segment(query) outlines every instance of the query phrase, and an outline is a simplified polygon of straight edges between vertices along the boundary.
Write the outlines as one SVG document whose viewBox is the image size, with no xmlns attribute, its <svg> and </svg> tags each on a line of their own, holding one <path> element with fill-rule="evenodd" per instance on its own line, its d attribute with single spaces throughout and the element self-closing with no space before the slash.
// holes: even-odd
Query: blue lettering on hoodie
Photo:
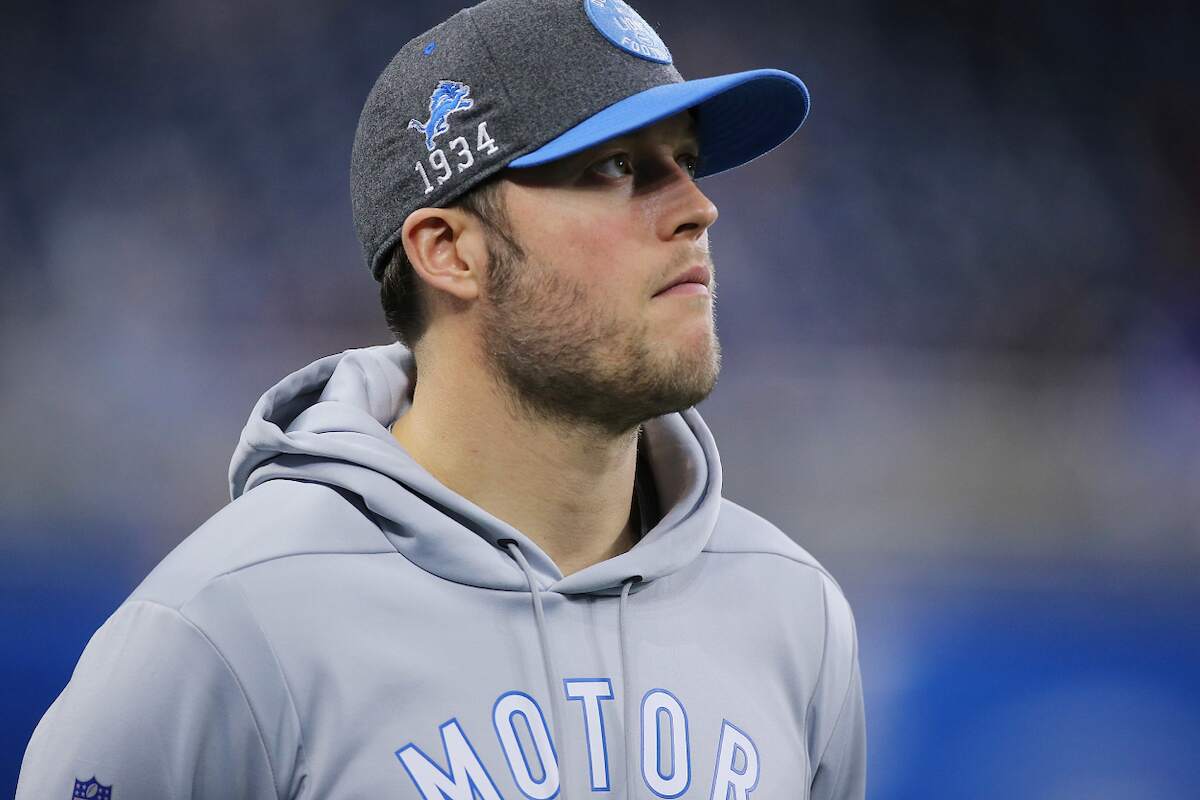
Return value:
<svg viewBox="0 0 1200 800">
<path fill-rule="evenodd" d="M 524 796 L 536 800 L 551 800 L 560 790 L 559 763 L 546 718 L 536 700 L 526 692 L 508 691 L 498 697 L 493 707 L 494 728 L 512 778 Z M 664 688 L 648 690 L 641 703 L 641 765 L 644 784 L 659 798 L 677 798 L 685 794 L 691 784 L 691 750 L 686 711 L 680 699 Z M 492 800 L 502 797 L 487 769 L 455 717 L 440 725 L 444 767 L 411 742 L 394 752 L 423 799 L 473 800 L 477 796 Z M 758 785 L 760 760 L 756 745 L 746 732 L 724 719 L 714 763 L 711 796 L 712 800 L 745 800 Z M 609 791 L 608 752 L 600 700 L 614 700 L 610 678 L 564 679 L 565 698 L 580 702 L 586 734 L 585 747 L 593 791 Z M 521 742 L 517 727 L 525 728 L 533 745 L 528 748 Z"/>
</svg>

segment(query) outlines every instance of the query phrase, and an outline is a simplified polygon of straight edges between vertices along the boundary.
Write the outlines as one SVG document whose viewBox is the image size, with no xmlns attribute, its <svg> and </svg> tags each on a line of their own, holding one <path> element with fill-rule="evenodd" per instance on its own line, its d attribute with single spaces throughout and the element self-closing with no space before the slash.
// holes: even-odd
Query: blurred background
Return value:
<svg viewBox="0 0 1200 800">
<path fill-rule="evenodd" d="M 713 231 L 725 367 L 715 394 L 700 407 L 722 450 L 729 496 L 781 525 L 837 575 L 857 613 L 867 705 L 870 798 L 1144 799 L 1197 797 L 1200 773 L 1200 203 L 1200 110 L 1192 3 L 816 2 L 642 0 L 635 5 L 665 39 L 687 78 L 770 65 L 799 73 L 813 90 L 813 113 L 801 134 L 769 157 L 701 184 L 724 212 Z M 258 396 L 284 375 L 327 353 L 391 341 L 351 225 L 347 164 L 358 112 L 375 78 L 399 46 L 458 7 L 436 2 L 175 2 L 6 3 L 0 31 L 0 691 L 0 795 L 11 794 L 29 734 L 66 681 L 89 636 L 162 556 L 227 501 L 226 467 L 243 424 Z"/>
</svg>

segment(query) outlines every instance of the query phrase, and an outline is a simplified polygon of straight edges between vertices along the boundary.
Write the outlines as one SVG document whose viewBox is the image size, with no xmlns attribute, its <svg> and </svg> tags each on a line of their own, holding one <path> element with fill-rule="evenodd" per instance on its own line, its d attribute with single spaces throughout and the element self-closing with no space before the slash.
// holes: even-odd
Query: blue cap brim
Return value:
<svg viewBox="0 0 1200 800">
<path fill-rule="evenodd" d="M 574 154 L 607 140 L 633 131 L 688 109 L 694 109 L 701 152 L 695 177 L 703 177 L 736 167 L 766 153 L 785 141 L 802 125 L 809 111 L 810 99 L 806 86 L 798 77 L 781 70 L 761 69 L 720 76 L 657 86 L 621 100 L 593 115 L 537 149 L 510 162 L 510 168 L 533 167 Z"/>
</svg>

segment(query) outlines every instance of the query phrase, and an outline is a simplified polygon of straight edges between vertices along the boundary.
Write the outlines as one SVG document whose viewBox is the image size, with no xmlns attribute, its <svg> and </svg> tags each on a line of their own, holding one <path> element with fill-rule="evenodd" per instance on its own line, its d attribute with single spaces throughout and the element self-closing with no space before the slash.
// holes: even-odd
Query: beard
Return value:
<svg viewBox="0 0 1200 800">
<path fill-rule="evenodd" d="M 592 298 L 585 285 L 546 265 L 529 260 L 516 241 L 493 232 L 489 237 L 490 261 L 480 313 L 481 347 L 488 368 L 504 392 L 513 412 L 533 421 L 552 420 L 572 428 L 584 427 L 614 436 L 629 433 L 651 418 L 689 408 L 707 397 L 715 386 L 720 366 L 720 349 L 714 328 L 704 345 L 685 348 L 655 348 L 648 320 L 623 322 L 616 306 L 605 298 Z"/>
</svg>

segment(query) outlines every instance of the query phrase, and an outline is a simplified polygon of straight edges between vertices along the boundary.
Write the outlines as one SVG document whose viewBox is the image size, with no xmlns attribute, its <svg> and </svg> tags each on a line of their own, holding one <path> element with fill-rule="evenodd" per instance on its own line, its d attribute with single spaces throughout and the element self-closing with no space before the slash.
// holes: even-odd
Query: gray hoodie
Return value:
<svg viewBox="0 0 1200 800">
<path fill-rule="evenodd" d="M 639 446 L 645 468 L 636 479 L 642 496 L 656 495 L 658 509 L 632 550 L 567 576 L 524 534 L 443 486 L 397 445 L 388 428 L 411 400 L 412 356 L 398 344 L 353 350 L 321 359 L 282 380 L 259 400 L 242 434 L 230 468 L 231 501 L 168 555 L 92 637 L 65 689 L 45 714 L 28 745 L 17 790 L 17 800 L 80 797 L 144 800 L 170 798 L 425 798 L 431 800 L 616 797 L 798 800 L 864 797 L 864 721 L 854 619 L 839 586 L 813 557 L 767 521 L 721 497 L 721 468 L 712 436 L 694 408 L 646 421 Z"/>
</svg>

